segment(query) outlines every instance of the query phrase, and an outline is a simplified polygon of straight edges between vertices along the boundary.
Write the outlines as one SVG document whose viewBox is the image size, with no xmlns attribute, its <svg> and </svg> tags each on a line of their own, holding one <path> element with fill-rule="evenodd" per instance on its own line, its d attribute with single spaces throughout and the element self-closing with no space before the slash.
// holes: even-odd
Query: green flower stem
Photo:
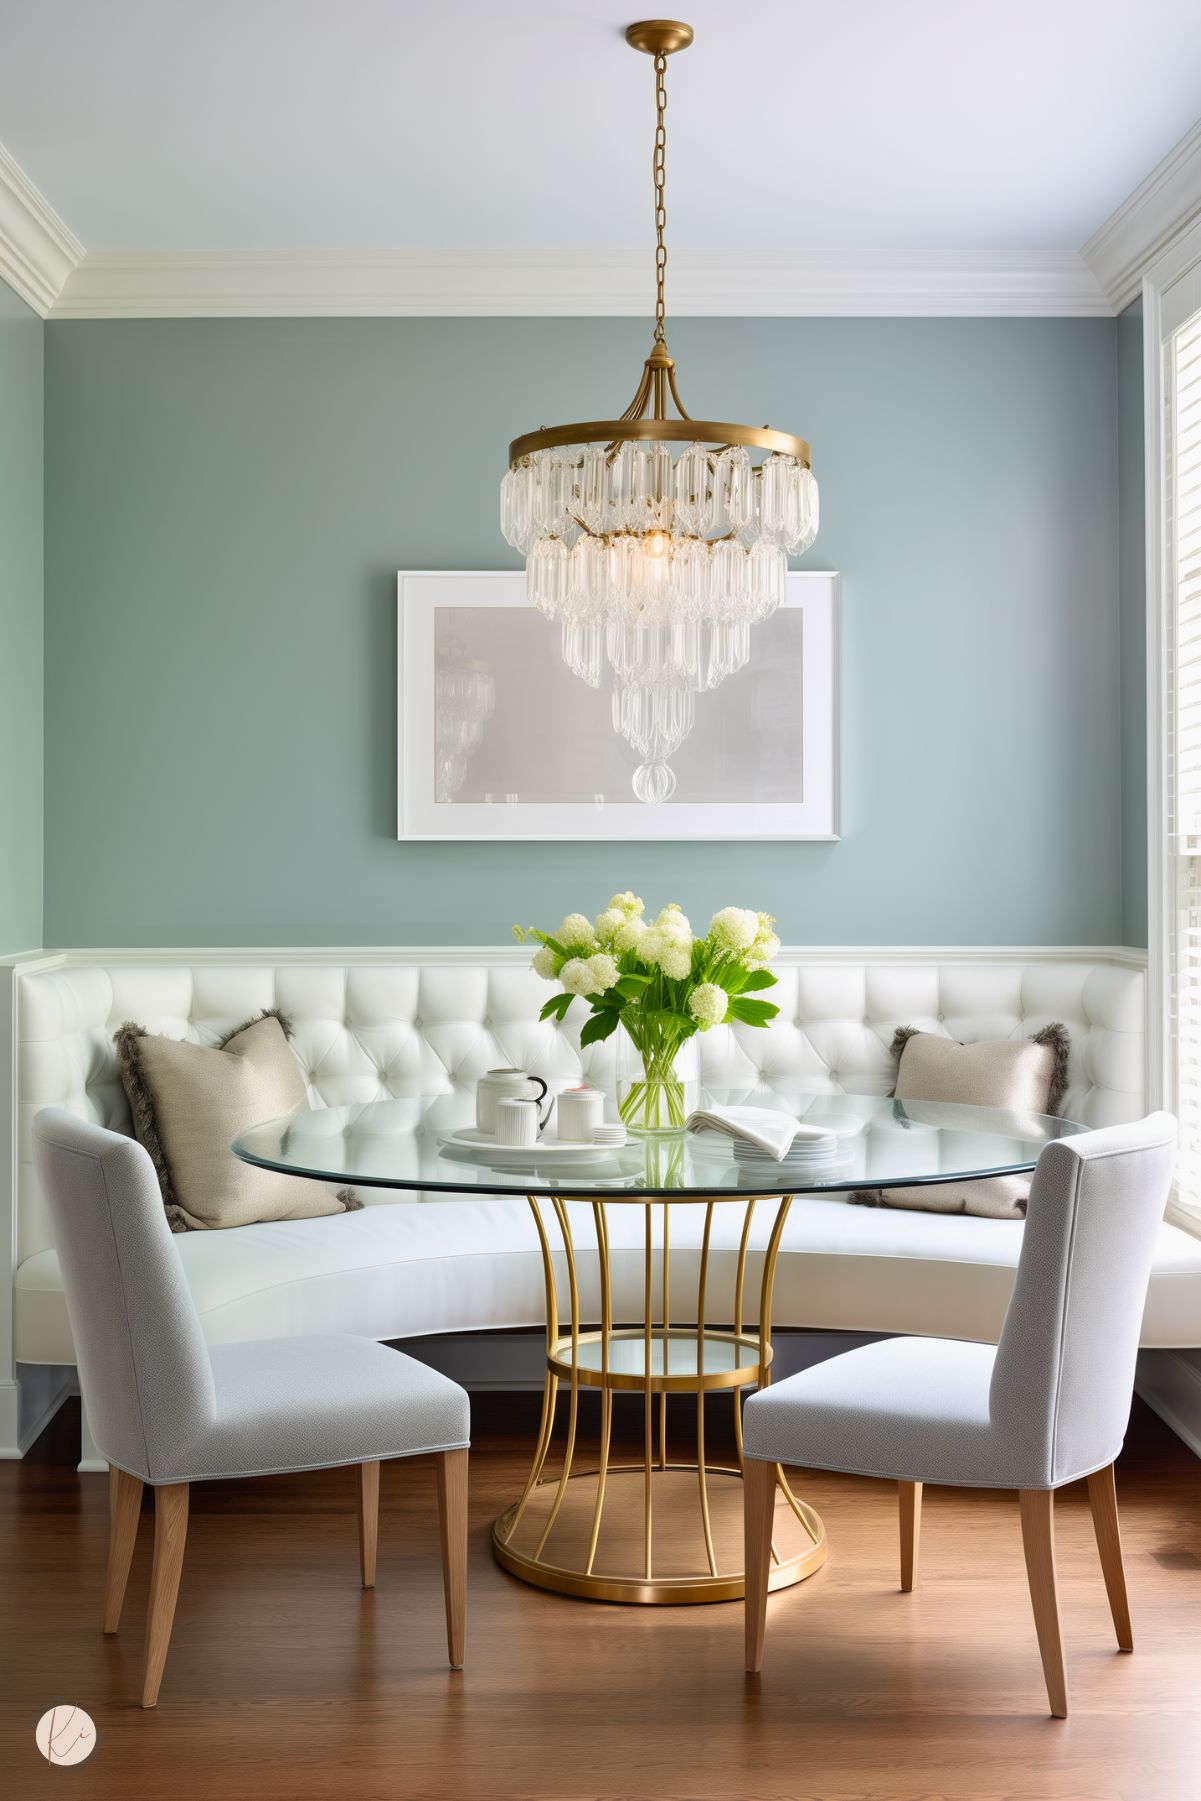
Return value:
<svg viewBox="0 0 1201 1801">
<path fill-rule="evenodd" d="M 620 1103 L 619 1113 L 627 1127 L 649 1130 L 683 1129 L 686 1115 L 684 1083 L 674 1070 L 675 1058 L 688 1033 L 651 1018 L 637 1018 L 635 1009 L 627 1008 L 623 1015 L 623 1023 L 642 1060 L 644 1078 L 632 1086 Z"/>
</svg>

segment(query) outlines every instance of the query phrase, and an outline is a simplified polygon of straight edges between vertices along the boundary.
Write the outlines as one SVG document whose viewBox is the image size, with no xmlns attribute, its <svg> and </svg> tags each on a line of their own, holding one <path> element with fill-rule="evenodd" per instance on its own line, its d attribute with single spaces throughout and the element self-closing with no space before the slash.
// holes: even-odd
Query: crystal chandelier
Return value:
<svg viewBox="0 0 1201 1801">
<path fill-rule="evenodd" d="M 653 161 L 656 244 L 656 303 L 653 345 L 634 398 L 619 419 L 546 427 L 513 440 L 501 489 L 501 527 L 506 540 L 526 558 L 528 597 L 561 631 L 563 657 L 571 669 L 594 688 L 610 672 L 614 726 L 642 759 L 632 779 L 637 799 L 651 804 L 669 800 L 677 781 L 668 761 L 692 729 L 695 695 L 713 688 L 748 661 L 751 626 L 773 612 L 785 597 L 788 554 L 808 550 L 817 533 L 818 499 L 807 442 L 780 430 L 692 419 L 681 403 L 665 332 L 665 241 L 666 59 L 693 42 L 691 26 L 655 19 L 628 27 L 626 42 L 655 58 L 656 116 Z"/>
</svg>

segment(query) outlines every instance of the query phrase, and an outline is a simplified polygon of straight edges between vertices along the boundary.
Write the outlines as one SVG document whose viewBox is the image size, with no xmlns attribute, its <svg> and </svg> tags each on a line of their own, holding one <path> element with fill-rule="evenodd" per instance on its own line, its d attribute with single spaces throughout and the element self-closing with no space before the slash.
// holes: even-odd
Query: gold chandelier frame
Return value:
<svg viewBox="0 0 1201 1801">
<path fill-rule="evenodd" d="M 630 46 L 653 57 L 656 77 L 656 127 L 653 163 L 656 236 L 656 305 L 653 349 L 645 362 L 639 387 L 620 418 L 546 427 L 519 436 L 509 444 L 509 467 L 517 467 L 537 452 L 578 444 L 604 443 L 613 455 L 622 442 L 700 442 L 716 453 L 733 446 L 791 457 L 805 469 L 811 468 L 811 449 L 805 439 L 773 428 L 693 419 L 682 405 L 676 382 L 675 364 L 667 349 L 665 334 L 665 246 L 666 58 L 693 43 L 693 29 L 682 21 L 650 20 L 632 24 L 624 34 Z M 669 401 L 677 409 L 674 417 L 668 414 Z"/>
</svg>

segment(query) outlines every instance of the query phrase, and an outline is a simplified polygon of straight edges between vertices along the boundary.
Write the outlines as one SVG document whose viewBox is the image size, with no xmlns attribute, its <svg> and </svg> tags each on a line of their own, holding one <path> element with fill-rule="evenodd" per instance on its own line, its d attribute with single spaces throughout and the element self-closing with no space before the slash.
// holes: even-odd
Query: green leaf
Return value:
<svg viewBox="0 0 1201 1801">
<path fill-rule="evenodd" d="M 739 996 L 730 998 L 729 1017 L 756 1027 L 764 1026 L 780 1012 L 779 1006 L 769 1003 Z"/>
<path fill-rule="evenodd" d="M 616 992 L 630 1000 L 636 1000 L 640 999 L 646 988 L 650 985 L 652 978 L 641 974 L 630 973 L 621 977 L 615 985 Z"/>
<path fill-rule="evenodd" d="M 580 1034 L 580 1043 L 581 1047 L 604 1040 L 615 1032 L 619 1019 L 619 1013 L 613 1012 L 596 1013 L 587 1021 Z"/>
<path fill-rule="evenodd" d="M 575 996 L 565 991 L 553 996 L 543 1005 L 539 1015 L 540 1020 L 545 1020 L 553 1016 L 563 1019 Z"/>
<path fill-rule="evenodd" d="M 666 1026 L 685 1028 L 690 1032 L 695 1029 L 696 1024 L 691 1015 L 681 1008 L 653 1009 L 643 1013 L 642 1017 L 650 1022 Z"/>
<path fill-rule="evenodd" d="M 746 972 L 744 978 L 740 984 L 738 992 L 743 993 L 760 990 L 776 985 L 778 978 L 767 969 Z"/>
</svg>

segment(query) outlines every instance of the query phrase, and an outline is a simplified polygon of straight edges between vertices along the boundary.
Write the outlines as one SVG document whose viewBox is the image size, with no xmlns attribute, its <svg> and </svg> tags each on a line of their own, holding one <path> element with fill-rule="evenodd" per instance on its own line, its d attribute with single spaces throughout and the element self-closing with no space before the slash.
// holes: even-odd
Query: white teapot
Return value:
<svg viewBox="0 0 1201 1801">
<path fill-rule="evenodd" d="M 478 1131 L 495 1137 L 497 1129 L 497 1105 L 501 1099 L 530 1099 L 540 1103 L 547 1096 L 548 1084 L 542 1079 L 515 1068 L 499 1068 L 488 1071 L 478 1082 L 476 1097 L 476 1119 Z M 544 1125 L 550 1110 L 548 1106 L 545 1114 L 540 1114 L 540 1127 Z"/>
</svg>

